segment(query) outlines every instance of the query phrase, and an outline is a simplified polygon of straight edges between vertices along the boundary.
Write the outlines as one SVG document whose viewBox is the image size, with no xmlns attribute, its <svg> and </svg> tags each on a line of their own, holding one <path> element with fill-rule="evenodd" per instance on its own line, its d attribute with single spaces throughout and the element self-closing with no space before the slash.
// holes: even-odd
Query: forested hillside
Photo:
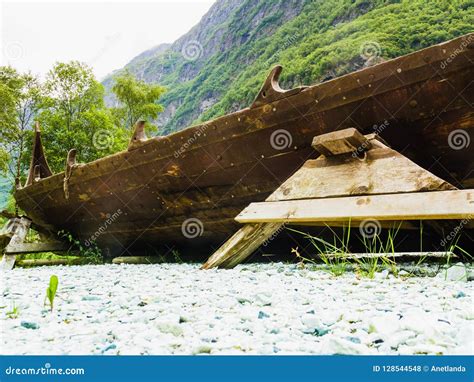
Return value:
<svg viewBox="0 0 474 382">
<path fill-rule="evenodd" d="M 263 0 L 218 0 L 197 26 L 171 45 L 160 45 L 133 59 L 125 68 L 148 82 L 158 83 L 167 87 L 168 91 L 159 101 L 166 107 L 159 120 L 163 132 L 168 133 L 181 129 L 194 123 L 212 118 L 248 106 L 254 98 L 271 67 L 279 62 L 284 68 L 280 84 L 286 88 L 317 83 L 349 72 L 366 65 L 405 54 L 473 31 L 473 0 L 434 1 L 420 0 L 306 0 L 277 1 Z M 113 80 L 110 75 L 103 83 L 110 89 Z M 108 102 L 114 102 L 109 96 Z"/>
</svg>

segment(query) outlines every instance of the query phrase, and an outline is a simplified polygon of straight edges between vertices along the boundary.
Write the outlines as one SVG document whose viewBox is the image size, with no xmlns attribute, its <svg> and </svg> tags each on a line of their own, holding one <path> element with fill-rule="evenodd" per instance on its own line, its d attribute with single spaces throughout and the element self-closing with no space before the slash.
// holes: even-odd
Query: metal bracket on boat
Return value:
<svg viewBox="0 0 474 382">
<path fill-rule="evenodd" d="M 69 181 L 72 175 L 73 168 L 77 167 L 78 165 L 76 164 L 77 150 L 75 149 L 71 149 L 68 153 L 66 162 L 65 173 L 63 183 L 63 187 L 65 199 L 69 199 Z"/>
<path fill-rule="evenodd" d="M 279 77 L 283 69 L 281 65 L 278 65 L 273 68 L 268 76 L 254 101 L 249 108 L 255 108 L 275 101 L 284 98 L 291 96 L 300 92 L 307 87 L 305 86 L 298 87 L 290 90 L 283 90 L 278 83 Z"/>
<path fill-rule="evenodd" d="M 40 127 L 38 122 L 36 122 L 35 127 L 35 132 L 33 141 L 32 158 L 30 164 L 28 178 L 26 184 L 26 186 L 32 185 L 34 181 L 39 179 L 46 178 L 52 175 L 52 171 L 51 171 L 47 161 L 42 143 L 41 136 Z"/>
<path fill-rule="evenodd" d="M 128 147 L 129 150 L 134 148 L 141 143 L 147 140 L 147 137 L 145 131 L 145 125 L 146 121 L 142 120 L 139 120 L 135 125 L 133 134 Z"/>
</svg>

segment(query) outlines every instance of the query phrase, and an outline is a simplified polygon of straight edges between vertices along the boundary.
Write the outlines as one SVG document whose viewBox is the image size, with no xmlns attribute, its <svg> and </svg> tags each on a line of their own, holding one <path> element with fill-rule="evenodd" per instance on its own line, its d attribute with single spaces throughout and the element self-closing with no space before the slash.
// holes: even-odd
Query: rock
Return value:
<svg viewBox="0 0 474 382">
<path fill-rule="evenodd" d="M 272 294 L 268 292 L 263 292 L 255 295 L 255 302 L 261 306 L 270 306 L 272 303 Z"/>
<path fill-rule="evenodd" d="M 40 328 L 39 324 L 35 323 L 36 322 L 25 321 L 21 321 L 21 326 L 27 329 L 31 329 L 35 330 Z"/>
<path fill-rule="evenodd" d="M 192 350 L 192 354 L 196 355 L 199 354 L 210 354 L 212 350 L 212 347 L 208 345 L 201 345 L 196 348 Z"/>
<path fill-rule="evenodd" d="M 82 301 L 100 301 L 100 297 L 91 295 L 87 295 L 82 297 Z"/>
<path fill-rule="evenodd" d="M 361 340 L 357 337 L 346 337 L 346 339 L 354 343 L 359 344 L 361 343 Z"/>
<path fill-rule="evenodd" d="M 322 326 L 321 320 L 314 314 L 304 314 L 301 319 L 302 324 L 307 328 L 310 329 L 314 329 L 314 328 Z"/>
<path fill-rule="evenodd" d="M 322 354 L 369 354 L 369 349 L 362 345 L 354 343 L 345 339 L 340 338 L 333 336 L 329 336 L 331 337 L 326 337 L 322 344 L 321 348 Z"/>
<path fill-rule="evenodd" d="M 380 272 L 375 273 L 374 278 L 378 280 L 383 280 L 388 278 L 389 274 L 389 270 L 387 269 L 384 270 Z"/>
<path fill-rule="evenodd" d="M 467 269 L 463 263 L 458 263 L 448 268 L 445 272 L 445 276 L 446 280 L 453 281 L 468 281 Z"/>
<path fill-rule="evenodd" d="M 109 344 L 109 345 L 105 347 L 105 348 L 101 350 L 102 355 L 103 354 L 110 350 L 116 349 L 118 347 L 114 344 Z"/>
<path fill-rule="evenodd" d="M 268 318 L 271 316 L 262 311 L 259 311 L 258 315 L 258 319 Z"/>
<path fill-rule="evenodd" d="M 163 333 L 168 333 L 173 335 L 177 337 L 183 335 L 183 330 L 179 325 L 171 323 L 163 322 L 157 324 L 157 328 Z"/>
</svg>

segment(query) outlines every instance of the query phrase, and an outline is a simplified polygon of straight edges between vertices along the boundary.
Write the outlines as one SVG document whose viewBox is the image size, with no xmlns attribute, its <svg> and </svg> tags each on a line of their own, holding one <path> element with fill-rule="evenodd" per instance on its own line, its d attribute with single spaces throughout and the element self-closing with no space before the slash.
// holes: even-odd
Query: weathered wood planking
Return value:
<svg viewBox="0 0 474 382">
<path fill-rule="evenodd" d="M 12 233 L 11 237 L 0 262 L 0 270 L 5 271 L 13 269 L 16 259 L 16 255 L 12 254 L 7 254 L 9 246 L 17 245 L 23 243 L 27 236 L 31 223 L 29 219 L 22 217 L 11 219 L 7 224 L 7 228 L 8 226 L 12 227 Z"/>
<path fill-rule="evenodd" d="M 386 195 L 369 195 L 353 197 L 313 199 L 252 203 L 237 216 L 236 220 L 241 223 L 260 223 L 264 222 L 283 223 L 300 223 L 320 221 L 347 221 L 351 219 L 362 220 L 366 219 L 387 220 L 431 220 L 454 219 L 471 219 L 474 215 L 474 190 L 453 190 L 451 191 L 439 191 L 412 193 L 406 193 Z"/>
<path fill-rule="evenodd" d="M 364 159 L 355 157 L 351 154 L 345 154 L 334 156 L 321 156 L 317 159 L 308 161 L 273 193 L 265 200 L 269 201 L 276 201 L 356 195 L 397 193 L 402 192 L 413 192 L 437 190 L 453 190 L 457 188 L 427 171 L 396 151 L 387 147 L 375 139 L 366 142 L 373 148 L 365 153 Z"/>
<path fill-rule="evenodd" d="M 459 51 L 462 42 L 471 37 L 467 35 L 460 38 L 317 85 L 276 96 L 251 108 L 233 113 L 168 136 L 138 142 L 129 150 L 89 163 L 74 171 L 69 183 L 70 198 L 66 200 L 63 190 L 64 173 L 45 177 L 15 193 L 18 203 L 37 224 L 56 232 L 65 228 L 85 240 L 102 225 L 106 216 L 122 208 L 124 214 L 97 240 L 100 247 L 118 246 L 123 249 L 132 243 L 136 247 L 166 243 L 191 244 L 180 232 L 180 223 L 190 216 L 199 218 L 207 229 L 193 245 L 221 243 L 235 228 L 233 216 L 251 201 L 262 201 L 310 157 L 316 155 L 311 148 L 312 139 L 316 135 L 355 126 L 363 133 L 372 133 L 375 127 L 387 121 L 389 126 L 381 134 L 393 147 L 427 168 L 461 188 L 474 183 L 473 159 L 474 144 L 463 150 L 452 150 L 448 144 L 448 136 L 454 130 L 461 129 L 472 136 L 474 129 L 472 106 L 474 99 L 474 86 L 472 82 L 474 50 L 469 48 Z M 271 134 L 283 129 L 291 133 L 291 144 L 279 151 L 270 145 Z M 455 53 L 454 57 L 444 69 L 439 66 Z M 216 215 L 222 223 L 215 224 Z"/>
<path fill-rule="evenodd" d="M 228 268 L 232 268 L 246 259 L 259 247 L 267 240 L 278 231 L 282 224 L 268 223 L 263 223 L 259 224 L 247 224 L 238 231 L 211 256 L 202 267 L 202 269 L 208 269 L 216 267 Z"/>
</svg>

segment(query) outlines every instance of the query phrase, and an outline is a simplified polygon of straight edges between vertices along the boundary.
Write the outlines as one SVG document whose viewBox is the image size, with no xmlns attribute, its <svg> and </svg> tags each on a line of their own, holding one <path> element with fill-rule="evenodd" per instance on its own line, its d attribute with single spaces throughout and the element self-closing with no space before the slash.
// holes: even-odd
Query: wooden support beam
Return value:
<svg viewBox="0 0 474 382">
<path fill-rule="evenodd" d="M 279 230 L 282 224 L 276 223 L 263 223 L 261 224 L 249 224 L 245 225 L 218 249 L 206 262 L 202 267 L 202 269 L 208 269 L 216 267 L 225 268 L 232 268 L 243 261 L 249 256 L 261 245 Z"/>
<path fill-rule="evenodd" d="M 46 242 L 42 243 L 10 243 L 5 249 L 5 255 L 24 254 L 32 253 L 49 252 L 67 252 L 72 246 L 62 242 Z"/>
<path fill-rule="evenodd" d="M 283 201 L 252 203 L 237 216 L 236 220 L 241 223 L 303 223 L 321 221 L 346 221 L 350 219 L 361 220 L 369 219 L 382 220 L 421 220 L 454 219 L 472 219 L 474 215 L 474 190 L 451 190 L 447 191 L 441 191 L 409 193 L 332 198 L 293 200 Z"/>
<path fill-rule="evenodd" d="M 404 257 L 421 258 L 425 257 L 436 258 L 454 258 L 458 257 L 454 253 L 445 251 L 441 252 L 406 252 L 384 253 L 350 253 L 342 255 L 337 253 L 330 253 L 323 255 L 326 257 L 332 259 L 338 258 L 342 258 L 350 260 L 352 259 L 375 258 L 399 258 Z"/>
<path fill-rule="evenodd" d="M 324 134 L 314 137 L 312 144 L 312 147 L 321 154 L 327 156 L 331 156 L 356 152 L 362 152 L 371 148 L 371 144 L 369 140 L 357 130 L 354 128 L 350 128 L 341 130 Z"/>
<path fill-rule="evenodd" d="M 10 224 L 13 226 L 13 234 L 9 243 L 7 249 L 9 245 L 16 245 L 24 242 L 31 224 L 31 221 L 28 219 L 23 217 L 19 218 L 11 219 L 15 222 L 8 221 L 7 226 Z M 4 253 L 2 258 L 0 262 L 0 270 L 5 271 L 13 269 L 17 255 L 13 255 Z"/>
</svg>

